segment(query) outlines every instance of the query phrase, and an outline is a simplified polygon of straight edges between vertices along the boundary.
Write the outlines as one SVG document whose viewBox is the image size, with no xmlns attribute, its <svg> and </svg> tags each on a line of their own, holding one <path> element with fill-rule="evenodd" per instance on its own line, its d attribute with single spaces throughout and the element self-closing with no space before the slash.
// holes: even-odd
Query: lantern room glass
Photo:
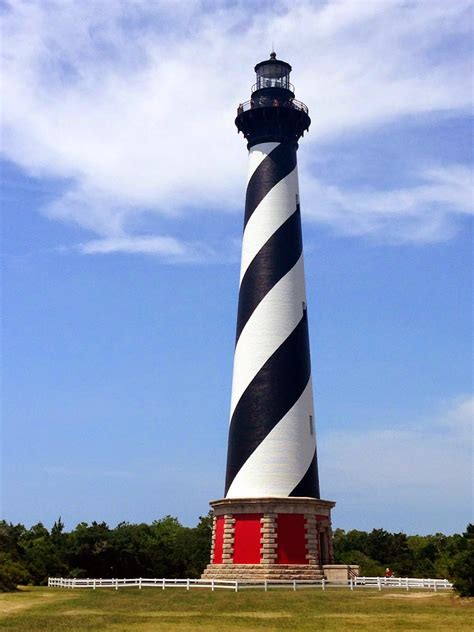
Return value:
<svg viewBox="0 0 474 632">
<path fill-rule="evenodd" d="M 287 64 L 271 63 L 260 65 L 256 72 L 256 89 L 269 88 L 279 88 L 290 89 L 290 83 L 289 79 L 290 71 Z"/>
</svg>

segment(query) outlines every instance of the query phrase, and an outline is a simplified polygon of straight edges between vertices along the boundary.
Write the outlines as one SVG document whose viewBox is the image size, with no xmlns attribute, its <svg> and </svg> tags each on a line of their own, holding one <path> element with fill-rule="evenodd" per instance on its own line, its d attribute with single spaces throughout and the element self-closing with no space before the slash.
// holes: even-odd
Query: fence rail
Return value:
<svg viewBox="0 0 474 632">
<path fill-rule="evenodd" d="M 182 579 L 150 578 L 109 578 L 105 579 L 53 578 L 48 578 L 48 587 L 72 589 L 90 588 L 94 589 L 109 588 L 117 590 L 124 587 L 138 587 L 139 589 L 151 587 L 164 589 L 169 588 L 180 588 L 188 590 L 192 588 L 225 589 L 236 591 L 247 588 L 261 588 L 266 591 L 270 588 L 291 588 L 295 591 L 299 588 L 320 588 L 324 591 L 328 588 L 348 588 L 352 590 L 361 588 L 392 589 L 396 588 L 408 590 L 412 589 L 443 590 L 452 589 L 452 585 L 448 580 L 444 579 L 365 577 L 351 578 L 347 582 L 335 583 L 323 579 L 319 580 L 264 580 L 256 581 L 252 580 Z"/>
<path fill-rule="evenodd" d="M 365 587 L 376 587 L 380 590 L 383 588 L 403 588 L 407 590 L 414 588 L 431 589 L 435 591 L 439 589 L 452 589 L 452 584 L 446 579 L 407 578 L 397 577 L 356 577 L 353 581 L 355 587 L 362 585 Z"/>
</svg>

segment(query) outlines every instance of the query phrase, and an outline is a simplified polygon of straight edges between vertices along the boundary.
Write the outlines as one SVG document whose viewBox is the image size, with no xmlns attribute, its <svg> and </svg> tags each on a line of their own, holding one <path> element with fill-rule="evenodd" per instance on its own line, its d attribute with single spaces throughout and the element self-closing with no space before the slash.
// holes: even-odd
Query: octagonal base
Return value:
<svg viewBox="0 0 474 632">
<path fill-rule="evenodd" d="M 202 577 L 218 579 L 319 579 L 323 577 L 322 564 L 333 564 L 333 558 L 330 510 L 335 506 L 335 502 L 311 498 L 269 498 L 224 499 L 211 502 L 214 514 L 211 555 L 211 560 Z"/>
</svg>

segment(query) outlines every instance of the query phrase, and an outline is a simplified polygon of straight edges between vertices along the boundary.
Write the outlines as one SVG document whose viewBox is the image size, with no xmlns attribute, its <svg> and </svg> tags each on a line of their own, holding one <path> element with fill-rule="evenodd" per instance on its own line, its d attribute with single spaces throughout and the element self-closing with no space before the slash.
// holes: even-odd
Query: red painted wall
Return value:
<svg viewBox="0 0 474 632">
<path fill-rule="evenodd" d="M 277 519 L 277 564 L 308 564 L 306 557 L 305 522 L 303 514 L 278 514 Z"/>
<path fill-rule="evenodd" d="M 218 516 L 216 520 L 215 529 L 214 553 L 213 558 L 213 564 L 222 564 L 223 545 L 224 525 L 224 516 Z"/>
<path fill-rule="evenodd" d="M 262 514 L 233 514 L 235 520 L 234 529 L 234 547 L 233 560 L 234 564 L 259 564 L 261 560 L 261 556 L 260 552 L 261 546 L 260 542 L 261 534 L 261 522 Z"/>
</svg>

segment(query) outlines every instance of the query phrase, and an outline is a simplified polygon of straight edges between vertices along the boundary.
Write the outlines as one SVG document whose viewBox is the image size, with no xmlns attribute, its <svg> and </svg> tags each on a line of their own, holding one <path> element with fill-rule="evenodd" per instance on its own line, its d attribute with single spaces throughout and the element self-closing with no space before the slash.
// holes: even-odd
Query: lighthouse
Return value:
<svg viewBox="0 0 474 632">
<path fill-rule="evenodd" d="M 224 498 L 210 502 L 214 514 L 211 559 L 203 577 L 255 579 L 317 579 L 323 576 L 324 566 L 333 563 L 331 539 L 331 510 L 336 503 L 320 499 L 312 385 L 297 163 L 298 142 L 309 128 L 311 121 L 307 106 L 296 100 L 294 88 L 290 81 L 291 66 L 271 52 L 270 58 L 255 65 L 256 81 L 251 90 L 251 99 L 239 105 L 235 124 L 247 141 L 249 161 L 245 206 L 226 474 Z"/>
</svg>

